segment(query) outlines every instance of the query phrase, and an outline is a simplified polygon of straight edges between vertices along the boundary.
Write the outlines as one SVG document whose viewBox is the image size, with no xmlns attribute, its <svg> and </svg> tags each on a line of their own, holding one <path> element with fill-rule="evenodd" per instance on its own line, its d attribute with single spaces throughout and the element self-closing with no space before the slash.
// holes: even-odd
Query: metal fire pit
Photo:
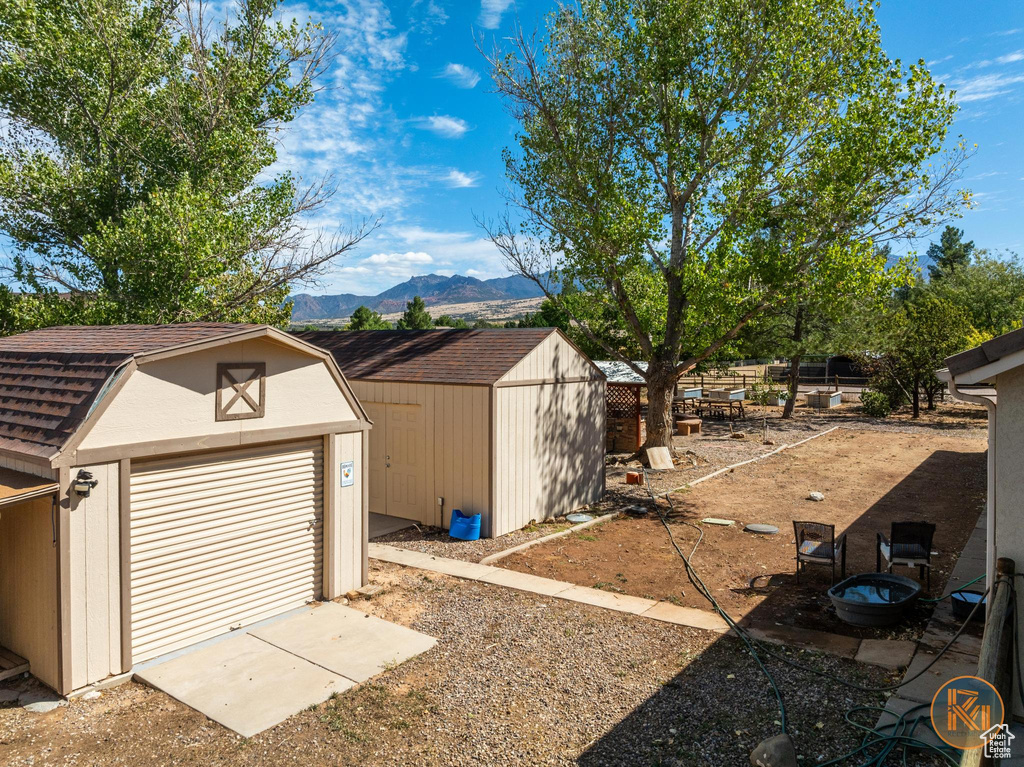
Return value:
<svg viewBox="0 0 1024 767">
<path fill-rule="evenodd" d="M 881 627 L 894 625 L 901 620 L 906 612 L 917 600 L 921 592 L 921 586 L 917 582 L 903 576 L 885 573 L 869 573 L 855 575 L 830 588 L 828 593 L 839 618 L 848 624 L 864 627 Z"/>
</svg>

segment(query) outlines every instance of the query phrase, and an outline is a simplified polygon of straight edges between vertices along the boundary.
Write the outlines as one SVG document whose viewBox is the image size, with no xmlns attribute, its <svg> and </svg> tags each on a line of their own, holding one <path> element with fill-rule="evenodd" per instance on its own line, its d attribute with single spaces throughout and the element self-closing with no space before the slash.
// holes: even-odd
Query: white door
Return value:
<svg viewBox="0 0 1024 767">
<path fill-rule="evenodd" d="M 427 470 L 425 452 L 425 437 L 421 406 L 415 405 L 363 402 L 364 407 L 374 426 L 370 431 L 368 460 L 369 486 L 368 490 L 369 510 L 377 513 L 414 520 L 427 524 L 433 523 L 431 501 L 426 495 Z"/>
<path fill-rule="evenodd" d="M 130 514 L 131 612 L 133 660 L 134 664 L 309 603 L 322 594 L 323 468 L 322 439 L 298 443 L 257 447 L 132 464 Z"/>
</svg>

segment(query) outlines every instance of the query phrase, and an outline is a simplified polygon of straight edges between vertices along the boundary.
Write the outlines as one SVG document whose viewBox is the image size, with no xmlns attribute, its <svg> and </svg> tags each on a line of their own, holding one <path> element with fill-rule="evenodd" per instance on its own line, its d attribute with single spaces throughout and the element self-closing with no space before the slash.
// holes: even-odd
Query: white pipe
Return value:
<svg viewBox="0 0 1024 767">
<path fill-rule="evenodd" d="M 996 428 L 997 412 L 996 403 L 989 398 L 960 391 L 952 374 L 947 372 L 947 381 L 953 396 L 964 401 L 984 405 L 988 413 L 987 499 L 986 544 L 986 586 L 991 587 L 995 582 L 995 564 L 997 556 L 996 543 Z M 987 600 L 987 607 L 992 601 Z"/>
</svg>

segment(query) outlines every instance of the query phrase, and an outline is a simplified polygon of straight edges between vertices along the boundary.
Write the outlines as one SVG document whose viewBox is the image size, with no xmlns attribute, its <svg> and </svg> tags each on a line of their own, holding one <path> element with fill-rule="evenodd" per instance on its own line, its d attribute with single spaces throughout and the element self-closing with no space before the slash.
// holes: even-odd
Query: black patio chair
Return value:
<svg viewBox="0 0 1024 767">
<path fill-rule="evenodd" d="M 842 579 L 846 578 L 846 532 L 835 538 L 835 525 L 804 521 L 793 521 L 797 552 L 796 580 L 799 584 L 802 565 L 811 564 L 831 565 L 832 573 L 832 583 L 835 584 L 835 572 L 837 559 L 840 563 Z"/>
<path fill-rule="evenodd" d="M 924 577 L 927 567 L 927 585 L 930 589 L 930 562 L 932 542 L 936 527 L 934 523 L 920 522 L 893 522 L 888 539 L 882 532 L 877 533 L 876 572 L 881 572 L 882 558 L 888 563 L 887 572 L 891 573 L 894 565 L 919 568 L 919 579 Z"/>
</svg>

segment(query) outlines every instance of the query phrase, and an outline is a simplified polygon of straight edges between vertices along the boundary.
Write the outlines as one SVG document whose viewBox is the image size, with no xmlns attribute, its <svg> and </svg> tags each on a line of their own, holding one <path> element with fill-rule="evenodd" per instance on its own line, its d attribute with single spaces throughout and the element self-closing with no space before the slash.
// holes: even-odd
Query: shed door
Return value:
<svg viewBox="0 0 1024 767">
<path fill-rule="evenodd" d="M 137 663 L 303 605 L 322 594 L 323 466 L 322 439 L 300 443 L 250 448 L 133 464 L 130 507 L 131 615 L 133 662 Z"/>
<path fill-rule="evenodd" d="M 363 402 L 364 407 L 374 425 L 369 434 L 369 479 L 368 498 L 370 511 L 431 524 L 433 508 L 426 494 L 426 462 L 425 430 L 421 405 Z"/>
</svg>

